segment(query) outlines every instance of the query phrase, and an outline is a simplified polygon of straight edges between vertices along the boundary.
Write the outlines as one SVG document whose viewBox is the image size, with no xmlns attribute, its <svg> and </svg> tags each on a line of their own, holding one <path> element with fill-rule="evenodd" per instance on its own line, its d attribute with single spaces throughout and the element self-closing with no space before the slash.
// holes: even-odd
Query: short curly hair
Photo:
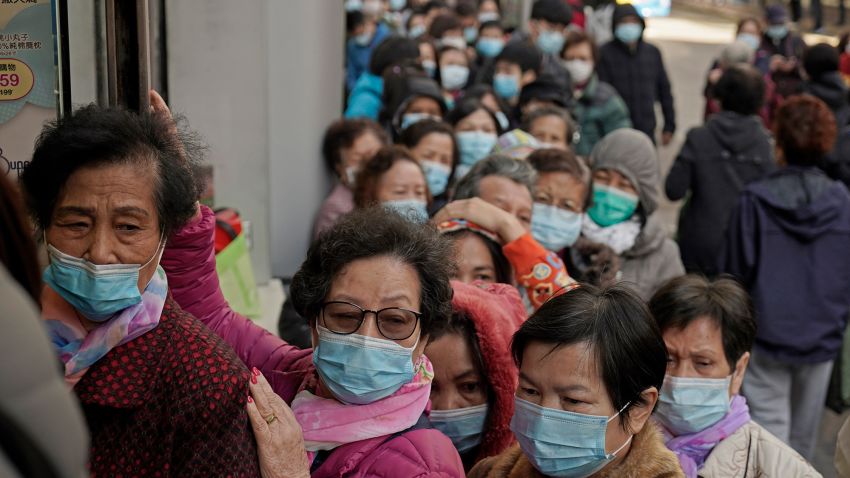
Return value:
<svg viewBox="0 0 850 478">
<path fill-rule="evenodd" d="M 326 130 L 322 142 L 322 155 L 328 171 L 336 173 L 337 165 L 342 162 L 342 149 L 351 147 L 355 141 L 367 132 L 371 133 L 383 144 L 389 143 L 389 139 L 386 133 L 379 124 L 371 120 L 360 118 L 358 119 L 340 119 L 330 124 Z"/>
<path fill-rule="evenodd" d="M 783 153 L 785 162 L 790 165 L 809 166 L 819 166 L 828 152 L 832 150 L 837 134 L 836 122 L 833 113 L 823 101 L 811 95 L 799 95 L 790 98 L 777 110 L 774 126 L 774 131 L 777 145 Z"/>
<path fill-rule="evenodd" d="M 171 120 L 147 112 L 141 114 L 118 108 L 106 108 L 90 105 L 78 110 L 71 115 L 51 123 L 44 128 L 36 142 L 32 160 L 25 170 L 21 178 L 27 206 L 38 227 L 43 230 L 50 226 L 58 198 L 68 179 L 79 169 L 121 164 L 150 166 L 157 178 L 152 187 L 161 230 L 166 236 L 182 227 L 195 214 L 198 191 L 193 175 L 193 168 L 198 162 L 202 149 L 192 134 L 180 128 L 174 134 L 174 124 Z"/>
<path fill-rule="evenodd" d="M 363 166 L 357 176 L 354 192 L 354 205 L 360 208 L 372 206 L 377 204 L 378 187 L 382 177 L 399 161 L 408 161 L 421 170 L 424 179 L 425 174 L 418 162 L 413 157 L 411 152 L 405 146 L 391 145 L 382 148 L 367 162 Z M 432 201 L 429 191 L 427 200 L 429 207 Z"/>
<path fill-rule="evenodd" d="M 421 314 L 421 332 L 424 336 L 443 326 L 452 314 L 451 303 L 453 293 L 450 281 L 454 271 L 454 264 L 446 258 L 452 257 L 452 245 L 450 240 L 441 236 L 433 226 L 416 224 L 406 219 L 397 213 L 381 207 L 372 207 L 353 211 L 340 219 L 333 227 L 319 237 L 309 249 L 305 260 L 294 276 L 290 289 L 293 305 L 301 316 L 311 321 L 315 320 L 335 278 L 344 267 L 356 260 L 386 256 L 397 258 L 415 269 L 420 280 Z"/>
</svg>

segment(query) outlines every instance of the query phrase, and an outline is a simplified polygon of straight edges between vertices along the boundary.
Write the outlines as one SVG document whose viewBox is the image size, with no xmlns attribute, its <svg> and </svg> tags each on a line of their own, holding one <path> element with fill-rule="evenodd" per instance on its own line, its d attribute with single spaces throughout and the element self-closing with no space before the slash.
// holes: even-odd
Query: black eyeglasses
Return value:
<svg viewBox="0 0 850 478">
<path fill-rule="evenodd" d="M 377 327 L 381 335 L 391 340 L 404 340 L 412 336 L 415 331 L 417 323 L 422 317 L 421 313 L 401 308 L 387 308 L 376 311 L 364 309 L 354 304 L 340 301 L 322 303 L 321 311 L 324 327 L 337 334 L 345 335 L 354 333 L 359 329 L 365 319 L 367 313 L 375 314 Z"/>
</svg>

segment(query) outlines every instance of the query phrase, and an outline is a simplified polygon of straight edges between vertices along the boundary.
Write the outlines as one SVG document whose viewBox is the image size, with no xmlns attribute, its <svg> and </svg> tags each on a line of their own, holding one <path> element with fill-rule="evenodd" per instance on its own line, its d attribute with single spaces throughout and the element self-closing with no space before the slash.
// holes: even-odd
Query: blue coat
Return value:
<svg viewBox="0 0 850 478">
<path fill-rule="evenodd" d="M 368 71 L 360 76 L 350 94 L 349 94 L 347 106 L 344 115 L 345 119 L 358 118 L 368 118 L 377 122 L 383 105 L 382 101 L 383 93 L 383 78 Z"/>
<path fill-rule="evenodd" d="M 346 90 L 352 90 L 360 76 L 368 70 L 372 52 L 390 33 L 389 27 L 382 23 L 378 23 L 375 32 L 369 45 L 365 46 L 358 45 L 353 39 L 348 39 L 346 47 Z"/>
</svg>

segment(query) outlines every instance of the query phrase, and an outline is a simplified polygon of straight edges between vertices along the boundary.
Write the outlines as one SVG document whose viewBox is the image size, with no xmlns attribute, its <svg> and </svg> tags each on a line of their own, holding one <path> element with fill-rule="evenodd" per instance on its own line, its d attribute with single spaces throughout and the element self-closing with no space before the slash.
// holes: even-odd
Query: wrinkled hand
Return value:
<svg viewBox="0 0 850 478">
<path fill-rule="evenodd" d="M 778 55 L 774 55 L 770 58 L 769 65 L 769 72 L 775 72 L 779 70 L 784 70 L 787 62 L 785 57 L 777 54 Z"/>
<path fill-rule="evenodd" d="M 663 131 L 661 138 L 661 142 L 662 146 L 668 146 L 672 141 L 673 137 L 673 133 L 665 131 L 664 133 Z"/>
<path fill-rule="evenodd" d="M 267 381 L 255 367 L 249 387 L 251 395 L 246 406 L 257 444 L 261 474 L 262 478 L 309 478 L 310 472 L 301 428 L 292 411 L 287 405 L 271 388 Z"/>
<path fill-rule="evenodd" d="M 453 219 L 463 219 L 474 223 L 496 234 L 504 245 L 519 238 L 527 232 L 523 226 L 515 216 L 475 196 L 474 198 L 454 201 L 442 208 L 432 219 L 433 223 L 438 225 L 445 221 Z"/>
</svg>

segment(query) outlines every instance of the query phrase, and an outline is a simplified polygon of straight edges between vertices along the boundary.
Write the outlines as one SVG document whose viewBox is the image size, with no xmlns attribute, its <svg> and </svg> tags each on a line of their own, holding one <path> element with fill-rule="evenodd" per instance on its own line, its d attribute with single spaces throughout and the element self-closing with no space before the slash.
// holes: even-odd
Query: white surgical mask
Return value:
<svg viewBox="0 0 850 478">
<path fill-rule="evenodd" d="M 575 84 L 584 84 L 589 80 L 594 70 L 594 64 L 589 61 L 575 59 L 577 60 L 567 60 L 563 62 L 563 65 L 570 75 L 571 78 Z"/>
</svg>

